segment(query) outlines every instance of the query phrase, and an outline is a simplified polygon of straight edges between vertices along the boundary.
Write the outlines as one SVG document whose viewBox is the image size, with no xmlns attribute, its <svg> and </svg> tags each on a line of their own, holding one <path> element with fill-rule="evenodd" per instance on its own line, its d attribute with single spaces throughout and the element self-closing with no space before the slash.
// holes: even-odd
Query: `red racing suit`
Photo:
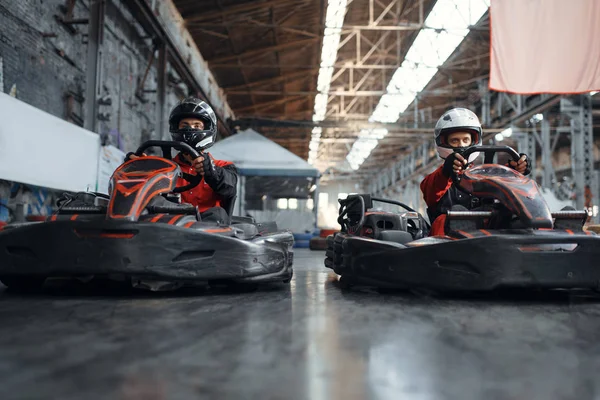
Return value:
<svg viewBox="0 0 600 400">
<path fill-rule="evenodd" d="M 235 166 L 232 162 L 221 160 L 216 160 L 208 153 L 212 160 L 214 165 L 214 174 L 205 174 L 199 185 L 187 191 L 181 193 L 181 202 L 191 204 L 198 207 L 199 212 L 204 212 L 213 207 L 222 207 L 223 200 L 231 198 L 236 194 L 237 178 L 237 170 Z M 197 175 L 195 169 L 179 153 L 173 160 L 180 166 L 183 173 Z M 190 183 L 180 178 L 177 185 L 179 187 L 184 186 Z"/>
<path fill-rule="evenodd" d="M 443 173 L 443 163 L 440 167 L 424 178 L 420 185 L 423 196 L 428 208 L 428 213 L 429 217 L 432 222 L 431 227 L 430 236 L 445 235 L 444 228 L 446 217 L 444 213 L 454 205 L 458 204 L 470 209 L 472 197 L 458 190 L 452 186 L 452 179 Z M 473 164 L 469 164 L 466 168 L 470 168 Z"/>
</svg>

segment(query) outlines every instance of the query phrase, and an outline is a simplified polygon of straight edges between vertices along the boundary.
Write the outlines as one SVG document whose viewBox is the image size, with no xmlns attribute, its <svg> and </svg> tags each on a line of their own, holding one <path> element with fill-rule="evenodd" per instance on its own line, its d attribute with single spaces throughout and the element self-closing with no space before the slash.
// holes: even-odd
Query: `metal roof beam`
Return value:
<svg viewBox="0 0 600 400">
<path fill-rule="evenodd" d="M 302 46 L 312 44 L 320 38 L 308 38 L 310 39 L 305 39 L 291 42 L 274 45 L 258 48 L 247 50 L 242 52 L 242 53 L 218 57 L 211 59 L 207 60 L 210 64 L 214 63 L 218 63 L 226 61 L 233 60 L 237 58 L 242 58 L 251 56 L 264 54 L 276 51 L 284 50 L 289 48 Z M 246 66 L 235 65 L 239 68 Z"/>
<path fill-rule="evenodd" d="M 238 5 L 230 6 L 222 10 L 217 10 L 209 11 L 199 10 L 199 14 L 188 14 L 183 16 L 187 24 L 208 20 L 227 17 L 227 16 L 237 14 L 253 12 L 259 10 L 270 7 L 284 7 L 293 4 L 298 4 L 298 0 L 269 0 L 271 1 L 259 2 L 252 1 L 254 2 Z"/>
<path fill-rule="evenodd" d="M 250 88 L 265 85 L 278 83 L 283 82 L 287 83 L 288 82 L 293 81 L 299 78 L 307 78 L 312 76 L 318 73 L 318 68 L 314 68 L 316 69 L 307 71 L 305 70 L 288 73 L 281 75 L 263 79 L 239 85 L 221 87 L 227 92 L 239 90 L 246 88 Z"/>
</svg>

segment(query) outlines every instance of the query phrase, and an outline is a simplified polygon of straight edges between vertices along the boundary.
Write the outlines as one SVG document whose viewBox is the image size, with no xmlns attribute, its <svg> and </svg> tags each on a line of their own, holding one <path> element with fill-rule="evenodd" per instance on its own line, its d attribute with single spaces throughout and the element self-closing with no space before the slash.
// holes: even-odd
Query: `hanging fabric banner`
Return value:
<svg viewBox="0 0 600 400">
<path fill-rule="evenodd" d="M 500 91 L 524 94 L 543 93 L 572 94 L 600 90 L 600 0 L 492 0 L 490 7 L 490 89 Z"/>
</svg>

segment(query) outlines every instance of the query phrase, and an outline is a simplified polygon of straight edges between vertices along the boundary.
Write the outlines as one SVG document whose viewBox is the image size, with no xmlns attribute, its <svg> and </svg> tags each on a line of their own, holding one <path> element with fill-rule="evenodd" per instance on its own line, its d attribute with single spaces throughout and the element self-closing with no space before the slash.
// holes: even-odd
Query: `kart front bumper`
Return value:
<svg viewBox="0 0 600 400">
<path fill-rule="evenodd" d="M 358 283 L 381 287 L 396 288 L 427 288 L 443 291 L 488 291 L 505 287 L 550 289 L 561 288 L 567 289 L 576 288 L 596 289 L 600 287 L 600 237 L 583 234 L 567 234 L 552 232 L 537 232 L 524 235 L 520 234 L 494 235 L 455 240 L 448 238 L 429 238 L 409 243 L 405 245 L 339 234 L 334 238 L 330 237 L 326 265 L 340 275 Z"/>
<path fill-rule="evenodd" d="M 227 280 L 246 282 L 283 281 L 291 279 L 293 259 L 293 235 L 289 232 L 281 232 L 258 237 L 252 240 L 248 240 L 164 224 L 136 222 L 94 221 L 58 221 L 30 224 L 0 231 L 0 276 L 36 276 L 40 277 L 106 275 L 122 274 L 128 276 L 138 276 L 166 280 L 192 280 L 196 281 Z"/>
</svg>

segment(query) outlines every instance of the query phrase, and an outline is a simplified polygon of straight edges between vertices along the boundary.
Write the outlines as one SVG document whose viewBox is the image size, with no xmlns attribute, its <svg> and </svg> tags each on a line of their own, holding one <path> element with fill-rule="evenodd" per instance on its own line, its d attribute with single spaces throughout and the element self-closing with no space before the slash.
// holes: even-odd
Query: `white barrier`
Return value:
<svg viewBox="0 0 600 400">
<path fill-rule="evenodd" d="M 99 161 L 101 147 L 99 135 L 54 116 L 6 94 L 0 92 L 0 179 L 60 190 L 75 191 L 95 190 L 97 186 Z"/>
</svg>

